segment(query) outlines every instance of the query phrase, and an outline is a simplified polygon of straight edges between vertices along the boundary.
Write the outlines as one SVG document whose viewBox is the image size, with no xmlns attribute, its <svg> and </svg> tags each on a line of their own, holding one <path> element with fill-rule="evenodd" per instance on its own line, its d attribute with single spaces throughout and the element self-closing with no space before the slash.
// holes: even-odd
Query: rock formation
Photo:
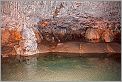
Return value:
<svg viewBox="0 0 122 82">
<path fill-rule="evenodd" d="M 29 55 L 36 54 L 38 51 L 38 44 L 42 42 L 43 40 L 48 42 L 52 44 L 56 44 L 56 45 L 61 42 L 67 41 L 76 40 L 76 38 L 81 39 L 82 42 L 85 35 L 87 37 L 84 39 L 90 39 L 94 42 L 100 42 L 101 40 L 100 41 L 101 37 L 105 42 L 110 42 L 114 40 L 115 33 L 116 34 L 120 34 L 120 15 L 121 5 L 119 1 L 114 1 L 116 2 L 110 1 L 93 1 L 95 2 L 89 1 L 27 1 L 21 0 L 23 1 L 2 1 L 1 3 L 2 9 L 1 7 L 2 15 L 2 48 L 3 48 L 2 52 L 4 52 L 5 48 L 7 49 L 7 47 L 11 48 L 16 51 L 17 54 L 25 55 Z M 109 30 L 105 30 L 109 28 L 111 29 Z"/>
</svg>

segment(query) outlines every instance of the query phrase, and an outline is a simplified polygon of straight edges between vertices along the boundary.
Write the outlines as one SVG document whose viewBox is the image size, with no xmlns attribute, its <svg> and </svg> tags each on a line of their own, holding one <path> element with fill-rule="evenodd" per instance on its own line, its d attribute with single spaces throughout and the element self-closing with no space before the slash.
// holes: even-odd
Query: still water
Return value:
<svg viewBox="0 0 122 82">
<path fill-rule="evenodd" d="M 1 79 L 6 81 L 7 80 L 12 81 L 29 80 L 33 80 L 54 81 L 77 81 L 86 80 L 99 81 L 97 80 L 104 81 L 121 80 L 121 63 L 116 61 L 111 58 L 99 58 L 75 57 L 65 57 L 51 56 L 48 56 L 44 57 L 40 57 L 34 62 L 29 63 L 31 64 L 27 64 L 24 62 L 16 62 L 2 63 L 2 75 Z"/>
</svg>

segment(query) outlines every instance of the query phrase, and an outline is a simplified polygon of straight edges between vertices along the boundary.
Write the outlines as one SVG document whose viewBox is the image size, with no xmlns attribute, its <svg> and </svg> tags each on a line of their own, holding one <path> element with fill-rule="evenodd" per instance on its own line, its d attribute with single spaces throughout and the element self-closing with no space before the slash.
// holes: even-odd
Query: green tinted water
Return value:
<svg viewBox="0 0 122 82">
<path fill-rule="evenodd" d="M 120 74 L 121 72 L 121 65 L 120 63 L 113 60 L 114 59 L 107 58 L 101 59 L 103 58 L 91 58 L 73 57 L 61 57 L 53 56 L 50 56 L 46 57 L 39 57 L 37 61 L 30 64 L 21 63 L 17 62 L 9 63 L 2 63 L 2 80 L 41 80 L 46 81 L 60 81 L 64 80 L 66 81 L 70 81 L 91 80 L 97 80 L 95 81 L 102 80 L 109 81 L 116 80 L 120 80 L 121 78 Z"/>
</svg>

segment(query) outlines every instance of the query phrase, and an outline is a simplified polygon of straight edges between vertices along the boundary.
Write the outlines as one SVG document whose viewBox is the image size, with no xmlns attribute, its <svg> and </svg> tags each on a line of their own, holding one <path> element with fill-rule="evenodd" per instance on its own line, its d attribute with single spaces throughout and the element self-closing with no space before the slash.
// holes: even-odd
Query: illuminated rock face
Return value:
<svg viewBox="0 0 122 82">
<path fill-rule="evenodd" d="M 100 40 L 103 40 L 105 42 L 112 42 L 114 38 L 114 34 L 115 35 L 112 30 L 108 29 L 100 29 L 102 30 L 90 28 L 88 29 L 87 30 L 85 34 L 86 39 L 87 39 L 92 42 L 100 42 Z"/>
<path fill-rule="evenodd" d="M 7 28 L 9 29 L 5 28 L 2 28 L 1 33 L 2 31 L 2 45 L 8 45 L 13 44 L 20 41 L 22 38 L 20 31 L 18 31 L 15 29 L 11 29 Z"/>
<path fill-rule="evenodd" d="M 100 38 L 100 36 L 97 30 L 98 29 L 89 28 L 86 32 L 86 34 L 85 35 L 88 40 L 94 42 L 99 42 Z"/>
<path fill-rule="evenodd" d="M 102 38 L 103 38 L 105 42 L 112 42 L 114 38 L 114 34 L 112 30 L 106 29 L 104 33 L 102 34 Z"/>
<path fill-rule="evenodd" d="M 86 27 L 80 25 L 85 21 L 87 21 L 88 23 L 87 17 L 101 17 L 106 20 L 113 20 L 117 21 L 120 20 L 120 10 L 121 10 L 120 6 L 121 6 L 120 2 L 116 1 L 115 2 L 111 1 L 110 2 L 108 1 L 84 1 L 33 1 L 24 0 L 20 1 L 2 1 L 1 5 L 2 7 L 1 12 L 2 10 L 2 27 L 8 29 L 16 29 L 17 27 L 17 31 L 13 32 L 6 31 L 2 31 L 2 45 L 4 46 L 8 43 L 10 44 L 6 46 L 10 46 L 15 48 L 17 53 L 23 55 L 31 55 L 37 53 L 37 42 L 39 42 L 42 40 L 41 39 L 38 34 L 39 30 L 35 31 L 34 29 L 35 27 L 33 26 L 38 24 L 36 23 L 43 19 L 51 19 L 53 20 L 49 22 L 45 22 L 41 23 L 41 27 L 47 27 L 44 29 L 48 32 L 59 32 L 64 36 L 66 32 L 70 32 L 70 30 L 76 31 L 78 31 L 77 33 L 85 34 L 84 27 L 86 31 Z M 88 29 L 86 35 L 88 39 L 93 39 L 97 40 L 101 37 L 100 36 L 99 32 L 93 29 L 89 30 Z M 111 37 L 111 33 L 107 32 L 105 34 L 104 32 L 103 38 L 106 42 L 110 42 L 112 40 Z M 51 25 L 50 26 L 50 22 L 52 22 L 55 23 L 57 24 Z M 16 42 L 17 40 L 19 44 L 12 44 Z M 74 19 L 76 19 L 79 21 L 75 21 L 74 23 Z M 85 19 L 81 17 L 86 17 L 86 19 Z M 79 31 L 80 28 L 83 31 Z M 19 37 L 23 36 L 22 37 L 22 38 Z M 9 38 L 10 40 L 10 41 L 8 40 Z M 22 25 L 24 24 L 25 26 Z M 64 19 L 65 17 L 65 21 Z M 63 24 L 62 22 L 63 20 Z M 65 30 L 64 28 L 65 26 Z M 89 32 L 90 30 L 90 34 Z"/>
<path fill-rule="evenodd" d="M 36 54 L 38 49 L 37 48 L 37 41 L 36 43 L 37 40 L 35 36 L 35 34 L 32 29 L 33 28 L 31 28 L 24 26 L 22 30 L 22 38 L 24 39 L 21 40 L 19 45 L 20 45 L 22 51 L 21 55 L 31 55 Z"/>
<path fill-rule="evenodd" d="M 5 28 L 7 29 L 3 28 L 2 29 L 2 46 L 5 47 L 3 46 L 9 47 L 13 49 L 15 48 L 16 52 L 17 53 L 13 52 L 15 53 L 11 53 L 11 55 L 15 54 L 18 55 L 16 54 L 21 55 L 32 55 L 38 53 L 37 44 L 37 38 L 35 34 L 33 29 L 31 27 L 27 27 L 25 24 L 25 27 L 24 25 L 21 31 L 22 32 L 17 31 L 14 27 L 14 29 Z M 9 53 L 8 51 L 6 54 Z"/>
<path fill-rule="evenodd" d="M 10 34 L 9 31 L 10 30 L 1 29 L 2 34 L 1 32 L 2 36 L 1 37 L 2 42 L 1 40 L 2 45 L 6 45 L 4 44 L 8 43 Z"/>
<path fill-rule="evenodd" d="M 16 55 L 17 55 L 18 52 L 16 51 L 15 51 L 14 47 L 17 45 L 19 45 L 19 41 L 21 41 L 22 37 L 20 31 L 15 30 L 17 29 L 2 28 L 1 31 L 2 36 L 0 37 L 2 38 L 1 41 L 2 45 L 1 43 L 2 51 L 2 56 Z M 17 52 L 17 53 L 16 53 L 16 52 Z"/>
</svg>

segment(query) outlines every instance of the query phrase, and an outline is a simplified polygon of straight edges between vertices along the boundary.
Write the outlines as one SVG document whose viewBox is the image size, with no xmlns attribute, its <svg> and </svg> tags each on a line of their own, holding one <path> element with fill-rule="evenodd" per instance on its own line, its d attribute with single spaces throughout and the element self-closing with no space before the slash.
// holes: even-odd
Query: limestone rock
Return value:
<svg viewBox="0 0 122 82">
<path fill-rule="evenodd" d="M 35 34 L 32 28 L 31 28 L 24 26 L 22 32 L 22 38 L 23 38 L 20 42 L 20 44 L 19 44 L 22 50 L 23 54 L 20 55 L 31 55 L 36 54 L 38 49 L 37 48 L 37 41 L 36 43 L 37 37 L 36 39 Z"/>
<path fill-rule="evenodd" d="M 5 45 L 10 44 L 18 42 L 22 39 L 21 34 L 20 32 L 14 29 L 12 30 L 7 29 L 9 28 L 2 28 L 2 45 Z M 5 44 L 5 43 L 6 43 L 7 44 Z"/>
<path fill-rule="evenodd" d="M 102 38 L 103 38 L 105 42 L 109 42 L 113 41 L 114 37 L 114 34 L 112 30 L 106 29 L 104 33 L 103 31 Z"/>
<path fill-rule="evenodd" d="M 85 37 L 90 41 L 95 42 L 99 42 L 100 36 L 97 30 L 92 28 L 91 28 L 87 29 L 87 30 L 85 34 Z"/>
<path fill-rule="evenodd" d="M 6 45 L 4 44 L 9 43 L 9 40 L 10 34 L 9 30 L 5 29 L 2 28 L 1 31 L 2 36 L 1 37 L 1 41 L 2 45 Z"/>
</svg>

